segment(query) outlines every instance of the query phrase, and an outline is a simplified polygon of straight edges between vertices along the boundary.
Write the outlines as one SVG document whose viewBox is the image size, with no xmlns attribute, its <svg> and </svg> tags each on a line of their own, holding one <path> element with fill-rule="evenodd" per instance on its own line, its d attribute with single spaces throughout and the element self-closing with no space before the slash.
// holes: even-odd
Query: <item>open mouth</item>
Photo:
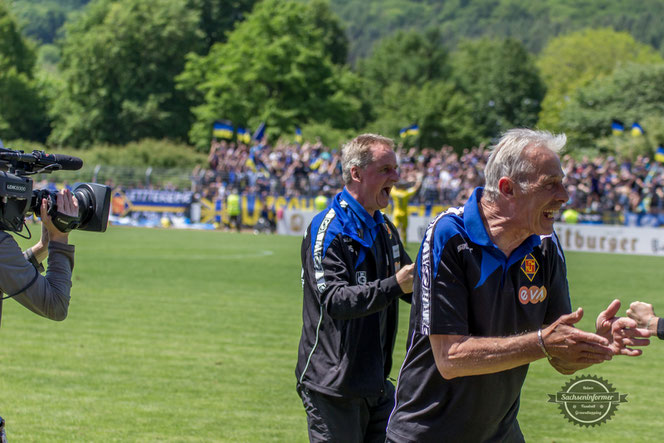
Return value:
<svg viewBox="0 0 664 443">
<path fill-rule="evenodd" d="M 389 197 L 391 191 L 391 187 L 386 187 L 381 190 L 382 195 L 386 198 L 390 198 Z"/>
<path fill-rule="evenodd" d="M 553 220 L 555 212 L 558 212 L 555 210 L 546 210 L 544 211 L 543 212 L 544 216 L 546 219 L 550 219 Z"/>
</svg>

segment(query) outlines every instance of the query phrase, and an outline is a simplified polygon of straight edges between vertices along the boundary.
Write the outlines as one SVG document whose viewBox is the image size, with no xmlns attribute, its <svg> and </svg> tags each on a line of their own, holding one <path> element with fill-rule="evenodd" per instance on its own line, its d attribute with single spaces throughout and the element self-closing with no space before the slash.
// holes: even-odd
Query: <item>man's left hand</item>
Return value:
<svg viewBox="0 0 664 443">
<path fill-rule="evenodd" d="M 638 356 L 642 354 L 642 350 L 628 348 L 628 346 L 646 346 L 651 342 L 646 337 L 650 336 L 649 330 L 645 329 L 637 328 L 637 322 L 627 317 L 615 317 L 621 306 L 620 300 L 614 299 L 605 310 L 598 315 L 596 322 L 596 333 L 606 338 L 610 341 L 610 347 L 615 355 Z"/>
</svg>

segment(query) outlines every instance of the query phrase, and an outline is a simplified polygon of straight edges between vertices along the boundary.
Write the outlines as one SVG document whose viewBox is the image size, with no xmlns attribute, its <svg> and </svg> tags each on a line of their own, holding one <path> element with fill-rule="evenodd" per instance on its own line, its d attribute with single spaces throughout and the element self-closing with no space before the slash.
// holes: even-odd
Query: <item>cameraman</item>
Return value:
<svg viewBox="0 0 664 443">
<path fill-rule="evenodd" d="M 66 318 L 70 299 L 71 275 L 74 264 L 74 246 L 68 244 L 68 233 L 61 232 L 54 226 L 48 213 L 47 199 L 42 199 L 40 210 L 40 217 L 42 221 L 42 232 L 40 242 L 22 253 L 13 237 L 4 231 L 0 231 L 0 293 L 8 294 L 5 298 L 13 298 L 28 309 L 37 314 L 50 319 L 60 321 Z M 63 189 L 57 195 L 56 203 L 59 213 L 78 218 L 78 202 L 69 189 Z M 47 272 L 45 277 L 40 274 L 44 269 L 41 262 L 49 255 Z M 0 317 L 1 319 L 2 303 L 0 299 Z"/>
</svg>

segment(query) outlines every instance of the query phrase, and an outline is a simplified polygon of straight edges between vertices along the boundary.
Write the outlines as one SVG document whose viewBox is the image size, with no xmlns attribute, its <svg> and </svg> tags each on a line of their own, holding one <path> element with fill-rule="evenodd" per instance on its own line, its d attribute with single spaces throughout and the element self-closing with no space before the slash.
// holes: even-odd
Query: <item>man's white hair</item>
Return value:
<svg viewBox="0 0 664 443">
<path fill-rule="evenodd" d="M 523 156 L 523 152 L 529 147 L 546 148 L 557 154 L 559 153 L 566 143 L 566 134 L 555 135 L 547 131 L 540 131 L 522 128 L 507 131 L 493 148 L 485 170 L 485 185 L 483 197 L 490 201 L 495 201 L 499 193 L 498 184 L 501 177 L 507 177 L 518 183 L 523 189 L 528 183 L 527 179 L 534 166 L 529 160 Z"/>
</svg>

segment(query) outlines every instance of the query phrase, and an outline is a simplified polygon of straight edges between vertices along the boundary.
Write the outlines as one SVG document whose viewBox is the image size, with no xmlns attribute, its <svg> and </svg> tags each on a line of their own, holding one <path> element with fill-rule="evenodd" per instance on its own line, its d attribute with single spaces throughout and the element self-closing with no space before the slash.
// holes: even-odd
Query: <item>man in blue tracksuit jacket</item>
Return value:
<svg viewBox="0 0 664 443">
<path fill-rule="evenodd" d="M 397 331 L 399 297 L 409 300 L 412 289 L 413 267 L 394 226 L 380 211 L 388 205 L 390 191 L 399 178 L 392 140 L 372 134 L 363 134 L 345 145 L 342 152 L 342 166 L 345 188 L 334 199 L 329 208 L 317 215 L 307 230 L 302 246 L 303 324 L 296 369 L 297 389 L 307 413 L 310 440 L 347 442 L 384 441 L 388 416 L 394 405 L 394 387 L 388 378 L 392 364 L 392 354 Z"/>
</svg>

